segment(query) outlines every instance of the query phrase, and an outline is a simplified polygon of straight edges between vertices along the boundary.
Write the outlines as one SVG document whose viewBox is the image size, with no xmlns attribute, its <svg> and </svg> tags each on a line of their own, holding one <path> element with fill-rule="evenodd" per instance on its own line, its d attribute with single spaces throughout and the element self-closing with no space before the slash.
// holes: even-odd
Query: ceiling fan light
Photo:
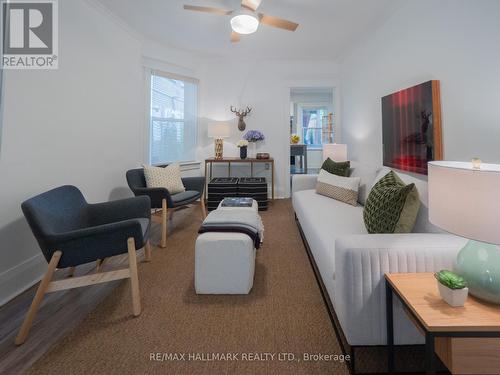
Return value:
<svg viewBox="0 0 500 375">
<path fill-rule="evenodd" d="M 259 22 L 257 18 L 251 15 L 245 14 L 241 14 L 236 16 L 231 19 L 231 26 L 233 30 L 239 34 L 251 34 L 257 31 L 259 24 Z"/>
</svg>

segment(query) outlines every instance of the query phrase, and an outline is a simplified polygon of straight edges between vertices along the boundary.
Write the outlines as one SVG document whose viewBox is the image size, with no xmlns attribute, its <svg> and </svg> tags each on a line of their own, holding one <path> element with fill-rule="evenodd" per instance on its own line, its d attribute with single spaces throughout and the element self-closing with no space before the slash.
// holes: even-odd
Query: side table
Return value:
<svg viewBox="0 0 500 375">
<path fill-rule="evenodd" d="M 404 308 L 413 322 L 425 337 L 425 366 L 427 375 L 436 375 L 436 354 L 447 367 L 452 374 L 500 374 L 500 306 L 486 303 L 469 296 L 464 307 L 451 307 L 440 297 L 435 279 L 432 273 L 385 274 L 386 287 L 387 331 L 388 357 L 388 374 L 394 374 L 394 335 L 393 312 L 393 296 L 400 300 Z"/>
</svg>

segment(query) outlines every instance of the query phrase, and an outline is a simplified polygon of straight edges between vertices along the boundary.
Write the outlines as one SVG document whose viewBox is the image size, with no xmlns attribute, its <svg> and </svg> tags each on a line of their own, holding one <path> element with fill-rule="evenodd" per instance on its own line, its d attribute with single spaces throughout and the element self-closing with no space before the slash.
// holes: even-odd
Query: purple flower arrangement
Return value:
<svg viewBox="0 0 500 375">
<path fill-rule="evenodd" d="M 255 142 L 264 140 L 265 138 L 263 133 L 257 130 L 249 130 L 245 135 L 244 133 L 243 139 L 247 140 L 249 142 Z"/>
</svg>

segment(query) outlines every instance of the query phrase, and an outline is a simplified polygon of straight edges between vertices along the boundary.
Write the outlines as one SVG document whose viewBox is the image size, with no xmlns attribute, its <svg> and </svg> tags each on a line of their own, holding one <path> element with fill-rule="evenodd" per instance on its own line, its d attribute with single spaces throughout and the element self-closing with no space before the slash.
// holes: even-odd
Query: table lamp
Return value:
<svg viewBox="0 0 500 375">
<path fill-rule="evenodd" d="M 323 144 L 323 160 L 326 160 L 328 157 L 334 161 L 339 162 L 347 161 L 347 145 L 345 144 L 338 144 L 334 143 L 332 144 Z"/>
<path fill-rule="evenodd" d="M 428 163 L 429 221 L 448 232 L 470 239 L 458 255 L 456 263 L 456 270 L 467 282 L 470 294 L 487 301 L 500 304 L 500 200 L 498 196 L 500 189 L 500 165 L 481 163 L 479 159 L 473 159 L 473 163 L 445 161 L 436 161 Z"/>
<path fill-rule="evenodd" d="M 225 122 L 215 122 L 208 125 L 208 137 L 214 138 L 214 142 L 215 158 L 218 159 L 222 159 L 223 155 L 223 138 L 228 138 L 230 135 L 230 124 Z"/>
</svg>

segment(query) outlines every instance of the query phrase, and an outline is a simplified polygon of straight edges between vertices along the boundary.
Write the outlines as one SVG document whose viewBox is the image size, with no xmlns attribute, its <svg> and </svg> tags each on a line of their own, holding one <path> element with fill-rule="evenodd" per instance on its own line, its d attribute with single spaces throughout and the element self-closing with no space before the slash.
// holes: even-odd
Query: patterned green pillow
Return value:
<svg viewBox="0 0 500 375">
<path fill-rule="evenodd" d="M 375 184 L 370 192 L 363 211 L 364 221 L 366 228 L 369 233 L 408 233 L 412 231 L 420 206 L 420 201 L 418 191 L 414 184 L 405 185 L 403 181 L 391 170 Z"/>
<path fill-rule="evenodd" d="M 329 158 L 327 158 L 322 165 L 321 169 L 323 169 L 329 173 L 344 177 L 349 177 L 350 167 L 350 161 L 340 162 L 336 162 Z"/>
</svg>

